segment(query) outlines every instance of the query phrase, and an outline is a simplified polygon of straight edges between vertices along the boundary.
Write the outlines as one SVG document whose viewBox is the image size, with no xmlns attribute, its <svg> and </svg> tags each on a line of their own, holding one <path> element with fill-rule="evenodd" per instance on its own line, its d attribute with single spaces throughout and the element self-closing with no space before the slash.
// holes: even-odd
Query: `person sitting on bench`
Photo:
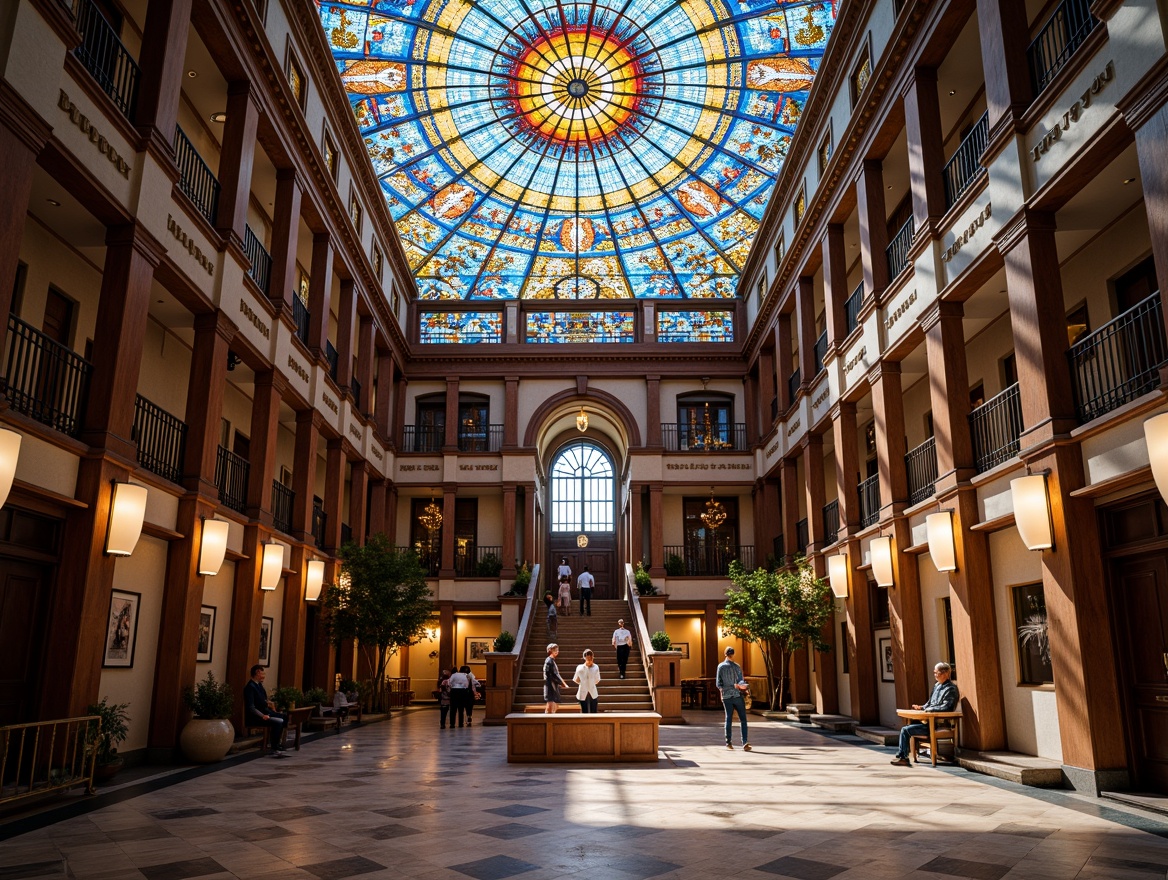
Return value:
<svg viewBox="0 0 1168 880">
<path fill-rule="evenodd" d="M 936 683 L 931 696 L 925 705 L 913 705 L 912 709 L 930 712 L 946 713 L 955 711 L 959 700 L 959 692 L 957 686 L 950 679 L 952 671 L 950 664 L 940 661 L 934 668 Z M 911 738 L 915 736 L 928 736 L 929 724 L 919 722 L 906 725 L 900 729 L 898 751 L 890 763 L 895 766 L 910 766 L 908 758 Z"/>
<path fill-rule="evenodd" d="M 271 756 L 276 757 L 284 757 L 285 747 L 282 742 L 285 726 L 287 722 L 285 717 L 276 713 L 276 705 L 269 699 L 263 684 L 267 671 L 262 665 L 256 664 L 250 668 L 251 678 L 244 688 L 245 714 L 245 722 L 248 727 L 268 727 L 268 740 L 271 746 Z"/>
</svg>

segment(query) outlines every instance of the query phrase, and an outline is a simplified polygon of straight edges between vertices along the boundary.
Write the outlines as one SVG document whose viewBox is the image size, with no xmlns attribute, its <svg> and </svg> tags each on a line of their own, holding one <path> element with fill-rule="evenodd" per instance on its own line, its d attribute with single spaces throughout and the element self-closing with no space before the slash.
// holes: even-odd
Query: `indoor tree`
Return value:
<svg viewBox="0 0 1168 880">
<path fill-rule="evenodd" d="M 373 674 L 370 686 L 371 710 L 380 711 L 385 707 L 385 676 L 389 660 L 400 647 L 415 644 L 424 631 L 433 611 L 429 598 L 431 593 L 417 555 L 412 551 L 395 547 L 384 534 L 375 534 L 362 546 L 350 543 L 340 549 L 341 564 L 339 577 L 321 597 L 330 640 L 337 646 L 356 640 Z"/>
<path fill-rule="evenodd" d="M 809 647 L 825 653 L 831 649 L 821 634 L 833 611 L 830 589 L 826 581 L 817 577 L 805 559 L 798 558 L 794 567 L 770 571 L 761 568 L 748 573 L 735 559 L 728 572 L 733 586 L 728 590 L 722 625 L 725 634 L 759 645 L 764 659 L 769 692 L 773 695 L 772 708 L 784 706 L 789 665 L 793 652 Z"/>
</svg>

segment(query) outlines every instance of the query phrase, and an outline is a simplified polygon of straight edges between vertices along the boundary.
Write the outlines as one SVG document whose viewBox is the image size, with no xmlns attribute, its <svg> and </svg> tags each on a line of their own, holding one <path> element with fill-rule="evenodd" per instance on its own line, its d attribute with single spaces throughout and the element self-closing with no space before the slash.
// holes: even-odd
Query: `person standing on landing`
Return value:
<svg viewBox="0 0 1168 880">
<path fill-rule="evenodd" d="M 628 659 L 632 643 L 632 636 L 630 631 L 625 628 L 623 619 L 619 619 L 618 628 L 613 632 L 612 644 L 616 649 L 616 657 L 620 678 L 625 679 Z"/>
<path fill-rule="evenodd" d="M 561 577 L 558 590 L 558 597 L 560 609 L 565 616 L 570 616 L 570 612 L 572 599 L 571 594 L 571 583 L 569 579 L 565 577 Z"/>
<path fill-rule="evenodd" d="M 582 714 L 596 714 L 598 710 L 598 684 L 601 678 L 599 667 L 594 662 L 594 654 L 589 648 L 583 652 L 583 663 L 577 666 L 573 681 L 579 685 L 576 697 L 580 705 Z"/>
<path fill-rule="evenodd" d="M 732 727 L 733 716 L 736 711 L 740 720 L 742 744 L 743 751 L 751 751 L 752 747 L 749 743 L 744 693 L 750 688 L 745 681 L 742 669 L 734 660 L 735 649 L 728 646 L 725 650 L 725 660 L 717 667 L 716 684 L 720 691 L 725 711 L 725 737 L 727 749 L 733 749 L 732 740 Z"/>
<path fill-rule="evenodd" d="M 546 714 L 554 714 L 558 708 L 560 700 L 560 690 L 567 686 L 559 672 L 555 659 L 559 652 L 558 644 L 552 643 L 547 645 L 547 657 L 543 666 L 545 710 Z"/>
<path fill-rule="evenodd" d="M 566 577 L 570 582 L 572 575 L 572 571 L 567 561 L 566 557 L 562 557 L 561 562 L 557 569 L 557 581 L 559 581 Z"/>
<path fill-rule="evenodd" d="M 591 604 L 592 592 L 595 582 L 593 577 L 590 573 L 587 565 L 584 565 L 577 581 L 577 585 L 580 596 L 580 615 L 584 617 L 587 608 L 587 616 L 591 616 Z"/>
</svg>

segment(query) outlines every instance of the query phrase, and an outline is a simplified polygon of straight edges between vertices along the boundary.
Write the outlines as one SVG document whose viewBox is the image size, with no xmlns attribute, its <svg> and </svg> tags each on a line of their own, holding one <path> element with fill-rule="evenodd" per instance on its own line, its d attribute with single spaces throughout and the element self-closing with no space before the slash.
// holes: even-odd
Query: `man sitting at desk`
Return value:
<svg viewBox="0 0 1168 880">
<path fill-rule="evenodd" d="M 923 705 L 913 705 L 911 709 L 929 712 L 946 713 L 955 711 L 959 700 L 958 687 L 950 680 L 952 669 L 947 662 L 938 662 L 934 668 L 936 684 L 928 702 Z M 908 757 L 911 736 L 927 736 L 929 732 L 929 724 L 919 722 L 906 725 L 900 729 L 899 747 L 895 757 L 890 763 L 896 766 L 910 766 Z"/>
</svg>

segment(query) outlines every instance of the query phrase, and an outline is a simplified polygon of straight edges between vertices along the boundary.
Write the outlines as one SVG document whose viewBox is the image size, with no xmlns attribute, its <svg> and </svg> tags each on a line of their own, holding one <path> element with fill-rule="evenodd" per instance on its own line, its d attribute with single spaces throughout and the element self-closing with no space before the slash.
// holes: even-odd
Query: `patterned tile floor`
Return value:
<svg viewBox="0 0 1168 880">
<path fill-rule="evenodd" d="M 751 719 L 752 752 L 727 751 L 721 743 L 720 713 L 687 712 L 688 726 L 661 728 L 661 759 L 654 766 L 538 766 L 506 764 L 504 728 L 438 729 L 436 712 L 426 709 L 312 741 L 287 760 L 248 759 L 180 781 L 143 782 L 18 823 L 0 823 L 0 879 L 70 877 L 84 880 L 177 880 L 204 878 L 342 880 L 349 877 L 496 880 L 577 877 L 581 880 L 732 877 L 858 880 L 954 877 L 975 880 L 1081 878 L 1163 878 L 1168 876 L 1168 819 L 1068 793 L 1026 789 L 952 769 L 889 767 L 890 751 L 796 727 Z"/>
</svg>

